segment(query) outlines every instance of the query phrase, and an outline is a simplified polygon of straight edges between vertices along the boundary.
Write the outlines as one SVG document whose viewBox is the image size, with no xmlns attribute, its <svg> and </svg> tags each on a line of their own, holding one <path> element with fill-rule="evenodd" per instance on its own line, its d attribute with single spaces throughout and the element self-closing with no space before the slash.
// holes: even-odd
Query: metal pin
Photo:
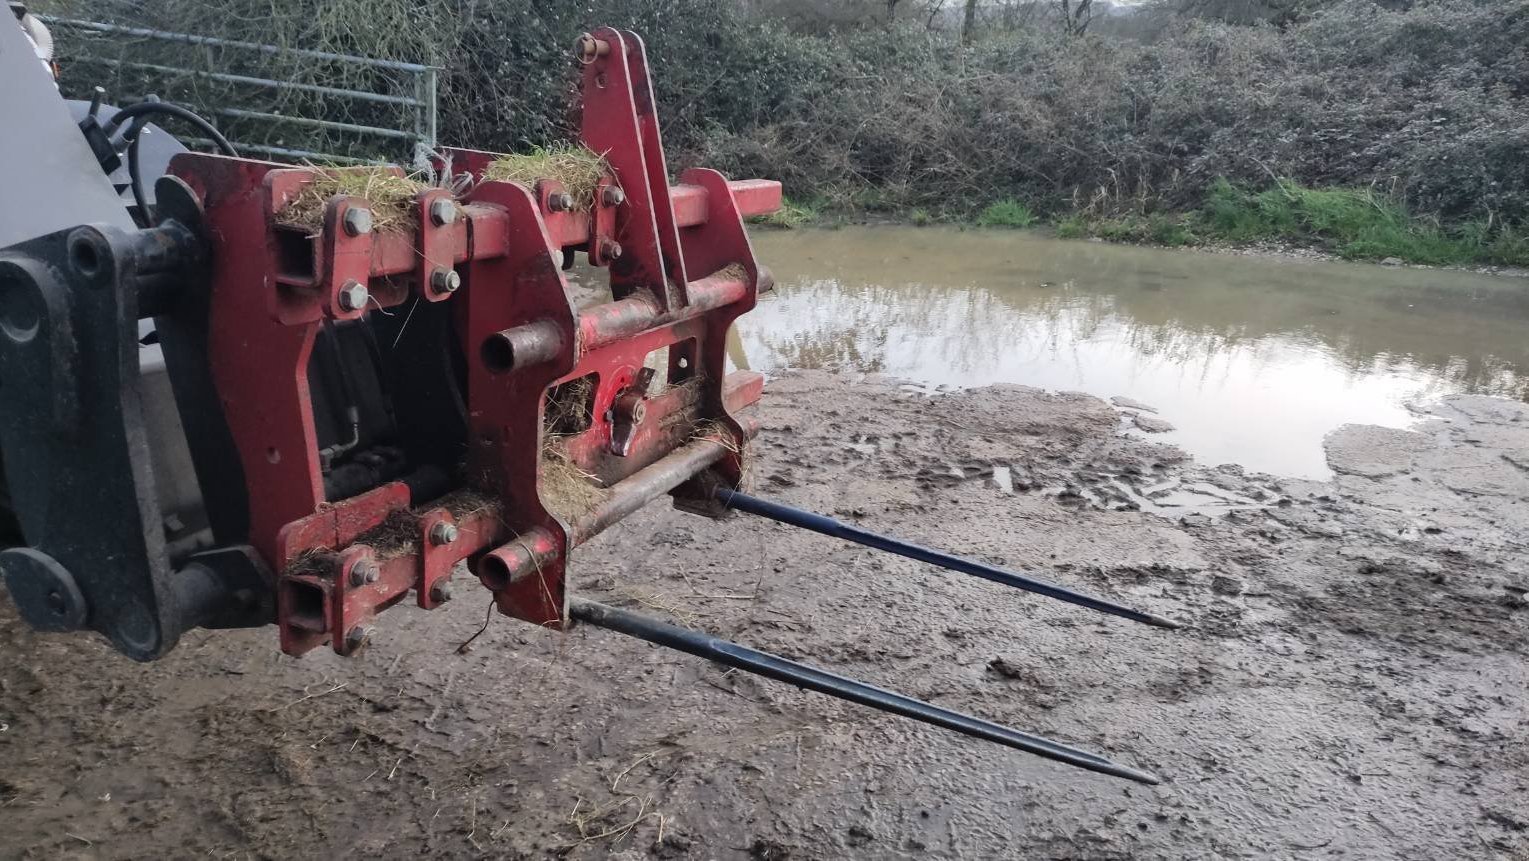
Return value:
<svg viewBox="0 0 1529 861">
<path fill-rule="evenodd" d="M 720 487 L 713 495 L 720 503 L 734 509 L 945 568 L 1130 620 L 1158 627 L 1173 629 L 1183 627 L 1180 622 L 1073 591 L 1064 587 L 976 561 L 920 546 L 846 524 L 832 518 Z"/>
<path fill-rule="evenodd" d="M 1148 784 L 1158 784 L 1160 779 L 1149 773 L 1113 763 L 1103 757 L 1044 738 L 1036 736 L 799 663 L 768 653 L 595 602 L 575 599 L 570 601 L 570 615 L 578 620 L 762 676 L 947 729 L 1092 771 Z"/>
</svg>

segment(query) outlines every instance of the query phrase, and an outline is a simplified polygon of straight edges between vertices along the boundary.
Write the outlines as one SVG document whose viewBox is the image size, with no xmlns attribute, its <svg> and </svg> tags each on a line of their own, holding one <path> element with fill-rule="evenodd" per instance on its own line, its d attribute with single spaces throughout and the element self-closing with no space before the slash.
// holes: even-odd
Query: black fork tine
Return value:
<svg viewBox="0 0 1529 861">
<path fill-rule="evenodd" d="M 1149 784 L 1160 783 L 1155 775 L 1114 763 L 1098 755 L 951 710 L 751 648 L 595 602 L 573 598 L 570 602 L 570 616 L 581 621 L 711 660 L 735 668 L 856 703 L 993 742 L 1087 770 Z"/>
<path fill-rule="evenodd" d="M 1181 622 L 1077 592 L 1065 587 L 966 558 L 927 548 L 847 524 L 829 517 L 725 488 L 718 488 L 713 495 L 723 505 L 744 512 L 938 566 L 1108 614 L 1157 627 L 1173 629 L 1182 627 Z"/>
</svg>

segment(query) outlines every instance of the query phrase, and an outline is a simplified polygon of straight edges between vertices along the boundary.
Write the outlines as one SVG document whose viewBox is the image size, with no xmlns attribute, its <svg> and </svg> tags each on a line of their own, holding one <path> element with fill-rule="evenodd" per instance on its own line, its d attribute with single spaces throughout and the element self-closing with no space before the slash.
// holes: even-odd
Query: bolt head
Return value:
<svg viewBox="0 0 1529 861">
<path fill-rule="evenodd" d="M 459 529 L 455 524 L 447 522 L 438 522 L 431 528 L 430 537 L 433 544 L 444 545 L 454 542 L 459 537 Z"/>
<path fill-rule="evenodd" d="M 359 625 L 350 629 L 346 636 L 346 644 L 349 650 L 355 650 L 364 646 L 369 642 L 373 630 L 371 626 Z"/>
<path fill-rule="evenodd" d="M 624 191 L 620 187 L 614 186 L 606 186 L 602 192 L 602 203 L 606 206 L 617 206 L 621 204 L 625 201 Z"/>
<path fill-rule="evenodd" d="M 351 236 L 358 236 L 370 233 L 373 228 L 373 215 L 370 209 L 363 207 L 352 206 L 345 212 L 342 222 L 343 227 L 346 233 Z"/>
<path fill-rule="evenodd" d="M 431 599 L 437 603 L 444 603 L 450 601 L 453 596 L 453 591 L 449 582 L 442 581 L 434 586 L 431 591 Z"/>
<path fill-rule="evenodd" d="M 339 306 L 345 311 L 356 311 L 364 309 L 369 299 L 369 293 L 366 286 L 355 280 L 349 280 L 340 289 L 338 298 Z"/>
<path fill-rule="evenodd" d="M 380 576 L 380 571 L 378 567 L 373 561 L 366 559 L 358 559 L 351 566 L 348 572 L 348 578 L 351 586 L 357 587 L 376 582 Z"/>
<path fill-rule="evenodd" d="M 606 240 L 600 244 L 603 256 L 610 260 L 614 260 L 618 259 L 622 256 L 623 252 L 621 245 L 613 240 Z"/>
<path fill-rule="evenodd" d="M 547 200 L 548 208 L 554 212 L 561 212 L 573 210 L 574 202 L 572 196 L 564 191 L 550 195 Z"/>
<path fill-rule="evenodd" d="M 458 215 L 458 207 L 454 201 L 447 199 L 436 199 L 430 206 L 429 213 L 432 223 L 439 227 L 454 223 Z"/>
<path fill-rule="evenodd" d="M 600 56 L 608 54 L 610 49 L 609 43 L 595 38 L 592 34 L 586 32 L 577 39 L 575 45 L 575 57 L 582 65 L 588 65 L 596 61 Z"/>
<path fill-rule="evenodd" d="M 461 279 L 459 273 L 452 269 L 442 267 L 434 270 L 431 275 L 430 281 L 432 289 L 437 293 L 453 293 L 461 286 Z"/>
</svg>

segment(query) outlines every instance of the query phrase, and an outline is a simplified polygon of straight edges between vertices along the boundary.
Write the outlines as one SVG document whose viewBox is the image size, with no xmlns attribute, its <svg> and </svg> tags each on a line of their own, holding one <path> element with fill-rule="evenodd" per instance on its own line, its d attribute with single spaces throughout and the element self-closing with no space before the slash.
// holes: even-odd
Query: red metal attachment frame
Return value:
<svg viewBox="0 0 1529 861">
<path fill-rule="evenodd" d="M 207 337 L 208 365 L 243 472 L 248 502 L 248 539 L 278 575 L 278 620 L 283 651 L 298 655 L 326 643 L 346 655 L 365 643 L 373 617 L 415 591 L 419 607 L 432 608 L 447 596 L 443 583 L 456 563 L 467 559 L 504 613 L 552 628 L 568 623 L 566 569 L 570 549 L 665 492 L 695 510 L 717 514 L 709 488 L 736 485 L 749 432 L 733 412 L 759 398 L 763 379 L 752 373 L 724 374 L 725 333 L 770 281 L 755 261 L 742 219 L 779 208 L 780 184 L 760 180 L 730 183 L 714 170 L 691 170 L 670 184 L 641 40 L 634 34 L 605 29 L 592 35 L 598 49 L 583 68 L 583 141 L 610 164 L 589 212 L 552 205 L 562 188 L 548 180 L 534 188 L 480 179 L 491 153 L 451 150 L 451 164 L 479 179 L 459 201 L 440 188 L 419 194 L 409 229 L 400 232 L 346 231 L 347 212 L 368 203 L 339 195 L 330 201 L 316 237 L 277 223 L 278 212 L 316 176 L 312 169 L 197 154 L 180 155 L 171 167 L 201 198 L 214 241 Z M 457 491 L 421 504 L 400 481 L 334 503 L 325 500 L 307 369 L 322 321 L 355 319 L 415 297 L 451 305 L 465 366 L 466 439 L 441 441 L 466 451 Z M 559 432 L 562 455 L 603 487 L 598 503 L 569 522 L 547 509 L 540 487 L 548 391 L 561 384 L 587 379 L 586 426 Z M 559 261 L 565 249 L 581 249 L 610 272 L 612 301 L 580 311 L 573 306 Z M 667 353 L 667 367 L 653 368 L 650 356 Z M 655 373 L 665 386 L 657 393 L 648 383 Z"/>
</svg>

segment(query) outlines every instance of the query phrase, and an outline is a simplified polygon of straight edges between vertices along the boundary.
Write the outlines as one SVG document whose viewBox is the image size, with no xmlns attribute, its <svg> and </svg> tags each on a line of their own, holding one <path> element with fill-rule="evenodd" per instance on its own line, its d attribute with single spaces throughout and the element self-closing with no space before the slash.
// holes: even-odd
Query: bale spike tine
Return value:
<svg viewBox="0 0 1529 861">
<path fill-rule="evenodd" d="M 713 495 L 722 504 L 730 508 L 926 563 L 1056 599 L 1061 601 L 1156 627 L 1175 629 L 1183 626 L 1177 621 L 1074 591 L 1065 587 L 966 558 L 920 546 L 844 523 L 829 517 L 724 488 L 718 488 Z"/>
<path fill-rule="evenodd" d="M 758 650 L 591 601 L 571 599 L 570 615 L 580 621 L 721 663 L 734 668 L 933 725 L 1092 771 L 1148 784 L 1160 783 L 1155 775 L 1112 762 L 1100 756 L 1047 739 L 944 708 Z"/>
</svg>

